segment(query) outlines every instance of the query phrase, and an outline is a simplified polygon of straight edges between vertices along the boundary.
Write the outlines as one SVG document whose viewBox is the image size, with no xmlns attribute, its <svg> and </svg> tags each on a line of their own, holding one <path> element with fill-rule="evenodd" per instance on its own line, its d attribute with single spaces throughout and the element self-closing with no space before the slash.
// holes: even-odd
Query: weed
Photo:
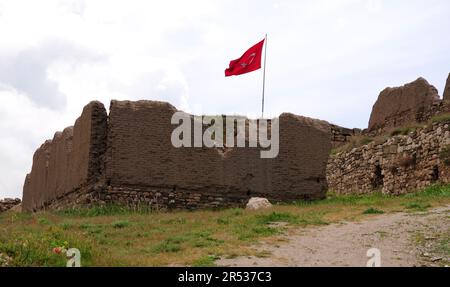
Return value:
<svg viewBox="0 0 450 287">
<path fill-rule="evenodd" d="M 39 218 L 38 221 L 39 224 L 42 225 L 49 225 L 52 223 L 46 218 Z"/>
<path fill-rule="evenodd" d="M 114 228 L 119 229 L 125 228 L 129 226 L 130 226 L 130 222 L 126 220 L 120 220 L 113 222 L 112 225 Z"/>
<path fill-rule="evenodd" d="M 64 230 L 67 230 L 72 228 L 73 227 L 73 223 L 71 222 L 63 222 L 58 225 Z"/>
<path fill-rule="evenodd" d="M 373 209 L 372 207 L 368 209 L 363 212 L 363 214 L 367 215 L 374 214 L 384 214 L 384 211 L 374 208 Z"/>
<path fill-rule="evenodd" d="M 445 114 L 437 115 L 432 118 L 432 122 L 434 123 L 438 123 L 450 121 L 450 114 L 446 113 L 448 114 Z"/>
<path fill-rule="evenodd" d="M 443 148 L 439 154 L 439 156 L 440 160 L 445 164 L 443 165 L 450 166 L 450 145 L 447 145 L 447 146 Z"/>
<path fill-rule="evenodd" d="M 407 209 L 419 211 L 425 211 L 432 206 L 429 204 L 418 202 L 409 202 L 411 203 L 406 203 L 405 206 Z"/>
<path fill-rule="evenodd" d="M 260 215 L 256 216 L 257 222 L 260 224 L 268 224 L 276 222 L 281 222 L 294 223 L 292 224 L 298 223 L 298 216 L 296 216 L 290 213 L 282 212 L 284 213 L 277 212 L 273 212 L 269 214 Z"/>
<path fill-rule="evenodd" d="M 218 224 L 227 225 L 231 223 L 231 220 L 229 218 L 225 218 L 221 217 L 222 218 L 218 218 L 217 221 Z"/>
<path fill-rule="evenodd" d="M 213 255 L 205 255 L 207 256 L 203 256 L 196 260 L 192 263 L 192 267 L 212 267 L 216 266 L 215 263 L 216 260 L 221 259 L 217 256 Z"/>
</svg>

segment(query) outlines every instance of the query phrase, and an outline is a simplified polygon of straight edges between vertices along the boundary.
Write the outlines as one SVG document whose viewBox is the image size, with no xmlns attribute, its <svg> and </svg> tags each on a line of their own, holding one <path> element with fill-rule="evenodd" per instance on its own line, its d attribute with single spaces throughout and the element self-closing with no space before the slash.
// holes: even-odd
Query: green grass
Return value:
<svg viewBox="0 0 450 287">
<path fill-rule="evenodd" d="M 207 256 L 203 256 L 193 262 L 192 267 L 214 267 L 215 265 L 215 261 L 220 258 L 214 255 L 205 255 Z"/>
<path fill-rule="evenodd" d="M 443 114 L 435 116 L 432 118 L 432 122 L 435 123 L 445 122 L 450 121 L 450 113 L 446 113 L 448 114 Z"/>
<path fill-rule="evenodd" d="M 374 136 L 376 137 L 371 137 L 364 135 L 358 135 L 351 137 L 349 141 L 345 144 L 331 150 L 331 155 L 334 156 L 341 153 L 348 152 L 349 152 L 355 148 L 358 148 L 369 144 L 373 142 L 377 145 L 381 144 L 385 142 L 386 142 L 389 137 L 387 134 L 383 134 L 385 135 Z"/>
<path fill-rule="evenodd" d="M 446 234 L 439 242 L 439 244 L 437 248 L 437 251 L 444 254 L 445 255 L 449 258 L 450 258 L 450 235 L 448 234 Z"/>
<path fill-rule="evenodd" d="M 130 226 L 130 222 L 127 220 L 120 220 L 113 222 L 112 225 L 114 228 L 119 229 L 125 228 L 129 226 Z"/>
<path fill-rule="evenodd" d="M 104 205 L 100 206 L 94 206 L 90 208 L 72 208 L 58 211 L 54 213 L 62 216 L 73 217 L 93 217 L 113 215 L 128 215 L 137 213 L 144 214 L 149 214 L 154 212 L 153 210 L 147 207 L 138 207 L 133 209 L 116 205 Z"/>
<path fill-rule="evenodd" d="M 294 223 L 294 224 L 299 222 L 299 216 L 291 214 L 292 213 L 282 212 L 272 212 L 272 213 L 260 215 L 256 216 L 256 220 L 258 224 L 266 225 L 267 224 L 279 222 Z"/>
<path fill-rule="evenodd" d="M 422 124 L 416 123 L 412 123 L 399 127 L 395 128 L 389 132 L 390 136 L 404 135 L 408 135 L 413 132 L 414 132 L 418 129 L 424 127 L 425 125 L 423 122 Z"/>
<path fill-rule="evenodd" d="M 420 192 L 396 197 L 376 193 L 365 195 L 340 195 L 330 192 L 325 200 L 309 202 L 301 201 L 290 204 L 274 205 L 272 209 L 257 211 L 249 211 L 238 208 L 210 211 L 180 211 L 168 213 L 156 212 L 145 208 L 132 210 L 115 206 L 105 206 L 88 209 L 72 209 L 61 211 L 24 214 L 9 212 L 0 214 L 0 252 L 12 258 L 11 266 L 65 266 L 66 260 L 63 255 L 51 252 L 54 247 L 78 248 L 82 254 L 82 266 L 162 266 L 166 265 L 213 266 L 216 257 L 259 256 L 252 246 L 261 241 L 278 245 L 279 235 L 288 233 L 293 228 L 313 227 L 343 221 L 363 220 L 368 214 L 375 214 L 381 211 L 386 213 L 401 211 L 415 212 L 425 210 L 431 207 L 450 204 L 450 185 L 444 186 L 437 185 L 425 189 Z"/>
<path fill-rule="evenodd" d="M 430 209 L 431 205 L 426 203 L 418 202 L 409 202 L 405 204 L 405 207 L 408 209 L 416 211 L 426 211 L 429 207 Z"/>
<path fill-rule="evenodd" d="M 441 152 L 440 150 L 439 156 L 440 160 L 447 166 L 450 166 L 450 146 L 447 146 L 443 148 Z"/>
<path fill-rule="evenodd" d="M 377 214 L 384 214 L 384 211 L 374 208 L 370 207 L 372 208 L 367 209 L 362 213 L 366 215 Z"/>
</svg>

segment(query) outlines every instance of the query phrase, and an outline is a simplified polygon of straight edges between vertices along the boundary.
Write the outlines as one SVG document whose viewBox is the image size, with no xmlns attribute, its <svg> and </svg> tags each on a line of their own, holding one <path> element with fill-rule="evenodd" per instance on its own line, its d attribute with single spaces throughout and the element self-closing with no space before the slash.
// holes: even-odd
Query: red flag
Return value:
<svg viewBox="0 0 450 287">
<path fill-rule="evenodd" d="M 257 70 L 261 68 L 261 62 L 263 46 L 265 40 L 262 41 L 253 46 L 249 49 L 238 59 L 231 61 L 229 65 L 229 68 L 225 70 L 225 75 L 226 77 L 235 75 L 239 75 L 251 72 Z"/>
</svg>

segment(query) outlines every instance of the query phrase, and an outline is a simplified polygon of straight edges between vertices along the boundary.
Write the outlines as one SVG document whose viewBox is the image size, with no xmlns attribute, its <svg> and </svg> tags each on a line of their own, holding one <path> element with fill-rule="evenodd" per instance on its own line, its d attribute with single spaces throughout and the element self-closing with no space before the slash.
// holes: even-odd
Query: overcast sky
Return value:
<svg viewBox="0 0 450 287">
<path fill-rule="evenodd" d="M 168 101 L 180 109 L 197 114 L 237 114 L 257 117 L 260 113 L 262 70 L 238 77 L 224 78 L 224 70 L 231 59 L 239 58 L 245 50 L 262 39 L 268 32 L 266 91 L 266 110 L 268 116 L 277 116 L 284 111 L 326 120 L 347 127 L 366 128 L 372 106 L 380 91 L 387 86 L 398 86 L 423 76 L 442 93 L 447 75 L 450 71 L 450 0 L 326 0 L 264 1 L 259 0 L 185 1 L 111 1 L 83 0 L 45 1 L 0 0 L 0 197 L 21 197 L 24 178 L 30 170 L 34 151 L 57 131 L 73 124 L 85 104 L 93 100 L 101 100 L 108 108 L 110 99 L 143 99 Z"/>
</svg>

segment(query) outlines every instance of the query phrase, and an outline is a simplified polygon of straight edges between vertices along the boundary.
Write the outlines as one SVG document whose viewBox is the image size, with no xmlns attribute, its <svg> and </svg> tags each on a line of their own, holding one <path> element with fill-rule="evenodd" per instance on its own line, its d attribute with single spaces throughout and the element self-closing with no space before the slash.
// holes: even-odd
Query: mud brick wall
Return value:
<svg viewBox="0 0 450 287">
<path fill-rule="evenodd" d="M 26 177 L 23 192 L 23 210 L 28 211 L 33 211 L 41 209 L 51 202 L 87 185 L 89 183 L 93 183 L 101 176 L 102 162 L 102 156 L 106 149 L 107 114 L 103 104 L 96 102 L 92 102 L 84 108 L 82 114 L 77 120 L 74 127 L 68 127 L 62 132 L 57 132 L 52 140 L 46 141 L 35 153 L 33 157 L 33 163 L 31 172 Z"/>
<path fill-rule="evenodd" d="M 328 163 L 327 172 L 327 177 L 330 189 L 341 194 L 359 194 L 380 191 L 386 194 L 391 194 L 395 195 L 407 193 L 437 183 L 450 183 L 450 177 L 450 150 L 447 155 L 448 159 L 442 158 L 446 155 L 445 151 L 450 147 L 450 121 L 434 123 L 404 136 L 396 136 L 379 145 L 373 142 L 365 146 L 346 152 L 331 156 Z"/>
<path fill-rule="evenodd" d="M 344 145 L 349 142 L 352 137 L 355 136 L 362 134 L 362 130 L 356 128 L 352 129 L 347 128 L 338 126 L 336 125 L 331 125 L 331 140 L 332 148 L 336 148 L 340 146 Z"/>
<path fill-rule="evenodd" d="M 253 196 L 264 196 L 276 201 L 298 200 L 304 198 L 323 198 L 326 191 L 325 169 L 330 147 L 330 130 L 327 123 L 287 114 L 280 115 L 280 155 L 274 159 L 260 159 L 260 149 L 250 148 L 233 148 L 225 150 L 210 148 L 174 148 L 170 140 L 172 131 L 176 127 L 170 123 L 173 113 L 178 110 L 166 103 L 142 101 L 138 102 L 123 102 L 113 101 L 110 108 L 107 157 L 106 166 L 106 181 L 109 187 L 107 199 L 114 198 L 118 201 L 133 202 L 138 201 L 141 194 L 144 201 L 158 202 L 163 205 L 194 208 L 235 205 L 244 202 Z"/>
<path fill-rule="evenodd" d="M 263 196 L 275 201 L 287 201 L 324 198 L 327 188 L 325 170 L 331 147 L 329 123 L 289 114 L 282 114 L 279 119 L 280 129 L 280 148 L 278 158 L 261 160 L 259 148 L 174 148 L 171 142 L 171 135 L 176 126 L 171 124 L 172 115 L 178 111 L 168 103 L 148 101 L 111 101 L 109 118 L 101 102 L 93 102 L 85 107 L 75 126 L 55 135 L 54 139 L 43 144 L 34 155 L 32 171 L 26 178 L 24 186 L 24 210 L 32 211 L 44 208 L 57 209 L 72 206 L 85 206 L 109 203 L 131 206 L 147 206 L 159 209 L 189 209 L 236 206 L 243 206 L 250 197 Z"/>
<path fill-rule="evenodd" d="M 450 102 L 450 73 L 447 79 L 446 84 L 443 95 L 443 99 L 446 103 Z"/>
<path fill-rule="evenodd" d="M 380 133 L 392 128 L 402 126 L 409 123 L 426 121 L 426 114 L 430 113 L 429 109 L 440 101 L 440 97 L 436 88 L 428 83 L 425 79 L 420 78 L 415 81 L 401 87 L 391 88 L 387 88 L 381 92 L 376 102 L 373 107 L 369 122 L 369 131 L 379 130 Z"/>
</svg>

